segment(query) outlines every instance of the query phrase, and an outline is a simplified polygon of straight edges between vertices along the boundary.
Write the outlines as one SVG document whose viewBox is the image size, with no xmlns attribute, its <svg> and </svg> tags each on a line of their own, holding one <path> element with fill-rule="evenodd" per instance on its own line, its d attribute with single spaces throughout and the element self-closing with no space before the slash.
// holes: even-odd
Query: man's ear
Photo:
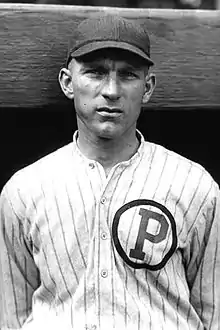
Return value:
<svg viewBox="0 0 220 330">
<path fill-rule="evenodd" d="M 152 94 L 155 88 L 156 84 L 156 78 L 155 74 L 147 74 L 145 78 L 145 89 L 142 101 L 143 104 L 145 104 L 149 101 Z"/>
<path fill-rule="evenodd" d="M 71 100 L 74 98 L 74 94 L 72 80 L 72 76 L 70 70 L 66 68 L 62 68 L 59 73 L 58 79 L 62 90 L 65 95 Z"/>
</svg>

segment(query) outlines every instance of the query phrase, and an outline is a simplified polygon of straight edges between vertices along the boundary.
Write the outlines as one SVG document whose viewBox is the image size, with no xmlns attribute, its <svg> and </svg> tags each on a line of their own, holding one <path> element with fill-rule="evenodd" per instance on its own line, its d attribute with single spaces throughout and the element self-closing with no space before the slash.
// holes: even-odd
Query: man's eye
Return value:
<svg viewBox="0 0 220 330">
<path fill-rule="evenodd" d="M 87 71 L 86 69 L 86 74 L 93 76 L 100 77 L 106 74 L 104 70 L 100 69 L 88 69 Z"/>
<path fill-rule="evenodd" d="M 120 76 L 124 79 L 133 79 L 137 78 L 137 76 L 134 72 L 130 71 L 122 71 L 121 73 L 120 71 Z"/>
</svg>

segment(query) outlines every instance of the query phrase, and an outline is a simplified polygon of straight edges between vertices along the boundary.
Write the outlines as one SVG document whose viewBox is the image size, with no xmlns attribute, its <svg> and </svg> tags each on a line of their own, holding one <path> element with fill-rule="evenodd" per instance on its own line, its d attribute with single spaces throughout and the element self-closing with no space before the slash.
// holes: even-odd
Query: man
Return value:
<svg viewBox="0 0 220 330">
<path fill-rule="evenodd" d="M 74 45 L 70 48 L 66 67 L 60 71 L 59 81 L 64 94 L 74 103 L 78 128 L 73 137 L 73 142 L 16 173 L 5 186 L 1 195 L 1 260 L 2 272 L 1 283 L 3 299 L 1 329 L 107 329 L 172 330 L 219 329 L 219 287 L 216 282 L 220 275 L 219 250 L 219 188 L 212 178 L 202 167 L 158 145 L 146 141 L 136 127 L 142 104 L 149 101 L 155 86 L 155 76 L 149 71 L 153 63 L 150 57 L 150 43 L 146 29 L 136 21 L 124 19 L 116 15 L 104 15 L 83 20 L 73 37 Z"/>
</svg>

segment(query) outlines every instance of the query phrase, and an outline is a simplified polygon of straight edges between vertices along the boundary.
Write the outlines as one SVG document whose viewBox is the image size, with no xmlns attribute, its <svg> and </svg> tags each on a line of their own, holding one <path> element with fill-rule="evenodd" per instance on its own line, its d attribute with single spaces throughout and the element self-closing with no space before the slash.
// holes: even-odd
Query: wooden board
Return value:
<svg viewBox="0 0 220 330">
<path fill-rule="evenodd" d="M 56 105 L 61 107 L 70 104 L 62 94 L 57 81 L 57 74 L 65 61 L 68 42 L 72 30 L 79 23 L 82 18 L 87 17 L 93 12 L 119 12 L 122 16 L 141 20 L 146 22 L 152 40 L 152 56 L 157 65 L 153 69 L 157 76 L 157 87 L 149 106 L 153 108 L 180 108 L 184 109 L 199 108 L 220 108 L 220 11 L 173 10 L 147 9 L 137 9 L 48 5 L 10 4 L 0 4 L 0 107 L 22 107 L 33 108 Z"/>
</svg>

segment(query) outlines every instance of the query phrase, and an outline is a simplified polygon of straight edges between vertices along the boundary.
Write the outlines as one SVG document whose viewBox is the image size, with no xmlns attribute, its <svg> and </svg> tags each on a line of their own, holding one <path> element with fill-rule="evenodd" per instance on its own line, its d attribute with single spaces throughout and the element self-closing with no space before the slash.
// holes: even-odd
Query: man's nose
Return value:
<svg viewBox="0 0 220 330">
<path fill-rule="evenodd" d="M 112 78 L 112 76 L 108 77 L 105 81 L 102 89 L 102 93 L 103 97 L 107 98 L 111 100 L 116 100 L 120 98 L 120 85 L 118 81 L 117 76 L 114 75 Z"/>
</svg>

